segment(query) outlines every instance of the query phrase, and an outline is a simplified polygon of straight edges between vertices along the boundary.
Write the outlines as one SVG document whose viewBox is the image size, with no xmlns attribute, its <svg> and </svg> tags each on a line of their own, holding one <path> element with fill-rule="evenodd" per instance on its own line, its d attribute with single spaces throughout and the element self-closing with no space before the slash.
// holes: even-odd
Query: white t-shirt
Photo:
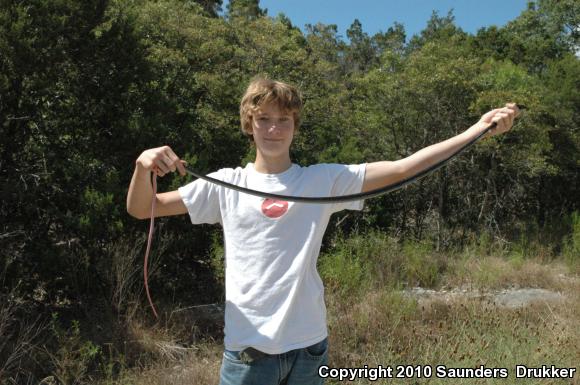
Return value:
<svg viewBox="0 0 580 385">
<path fill-rule="evenodd" d="M 363 201 L 328 204 L 316 204 L 274 201 L 246 194 L 201 180 L 197 180 L 178 189 L 194 224 L 205 223 L 220 223 L 224 229 L 226 270 L 225 347 L 229 350 L 240 350 L 251 347 L 270 354 L 278 354 L 317 343 L 327 337 L 326 314 L 323 285 L 316 268 L 321 242 L 331 214 L 344 209 L 362 210 Z M 295 164 L 280 174 L 265 174 L 257 172 L 251 162 L 244 168 L 222 169 L 209 176 L 237 185 L 262 191 L 285 195 L 319 197 L 338 196 L 361 192 L 366 165 L 319 164 L 303 168 Z"/>
</svg>

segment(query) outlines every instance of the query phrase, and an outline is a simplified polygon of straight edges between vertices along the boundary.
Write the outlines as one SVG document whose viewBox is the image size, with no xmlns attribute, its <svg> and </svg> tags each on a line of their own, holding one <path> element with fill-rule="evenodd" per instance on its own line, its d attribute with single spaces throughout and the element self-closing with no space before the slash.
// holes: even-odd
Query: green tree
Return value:
<svg viewBox="0 0 580 385">
<path fill-rule="evenodd" d="M 467 35 L 459 28 L 454 24 L 455 18 L 451 9 L 446 16 L 441 17 L 437 11 L 433 11 L 431 16 L 427 23 L 427 26 L 421 31 L 419 35 L 414 35 L 409 42 L 408 47 L 407 47 L 409 51 L 413 51 L 430 41 L 439 40 L 445 41 L 450 39 L 453 37 L 459 37 L 462 41 Z"/>
<path fill-rule="evenodd" d="M 236 18 L 241 17 L 249 20 L 253 20 L 267 15 L 267 9 L 262 9 L 259 4 L 259 0 L 230 0 L 227 6 L 227 11 L 228 17 L 232 18 Z"/>
<path fill-rule="evenodd" d="M 362 25 L 358 19 L 355 19 L 354 21 L 346 32 L 348 38 L 350 43 L 346 51 L 345 64 L 347 72 L 353 71 L 360 72 L 364 72 L 376 64 L 376 60 L 378 55 L 372 40 L 367 33 L 362 30 Z"/>
<path fill-rule="evenodd" d="M 542 119 L 547 126 L 552 148 L 548 155 L 548 162 L 554 168 L 555 172 L 544 176 L 541 181 L 541 189 L 538 195 L 538 221 L 543 225 L 544 221 L 555 222 L 560 221 L 562 212 L 570 213 L 579 209 L 580 203 L 577 198 L 580 194 L 580 131 L 577 127 L 580 127 L 580 60 L 574 54 L 567 54 L 560 60 L 549 62 L 542 78 L 542 84 L 546 87 L 543 99 Z"/>
<path fill-rule="evenodd" d="M 377 48 L 379 53 L 386 51 L 391 51 L 395 53 L 400 55 L 404 53 L 406 39 L 406 35 L 404 25 L 400 23 L 395 22 L 393 26 L 388 28 L 388 29 L 385 33 L 379 32 L 372 37 L 373 43 Z"/>
<path fill-rule="evenodd" d="M 208 16 L 213 17 L 218 17 L 222 9 L 223 0 L 194 0 L 197 4 L 201 5 L 204 10 Z M 186 1 L 190 1 L 192 0 L 188 0 Z"/>
<path fill-rule="evenodd" d="M 543 72 L 546 68 L 547 63 L 551 60 L 562 58 L 565 53 L 570 52 L 575 53 L 578 49 L 578 36 L 580 25 L 578 18 L 580 7 L 577 2 L 567 1 L 542 0 L 537 3 L 532 1 L 528 3 L 528 8 L 519 16 L 499 30 L 496 26 L 481 29 L 473 39 L 472 43 L 477 52 L 484 56 L 492 56 L 497 59 L 508 59 L 517 64 L 522 64 L 531 71 L 537 73 Z"/>
</svg>

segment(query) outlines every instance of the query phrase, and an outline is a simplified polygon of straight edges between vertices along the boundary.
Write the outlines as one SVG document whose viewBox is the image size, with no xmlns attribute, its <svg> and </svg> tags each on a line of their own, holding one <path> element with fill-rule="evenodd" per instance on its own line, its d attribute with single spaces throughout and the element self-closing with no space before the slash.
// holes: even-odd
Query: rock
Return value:
<svg viewBox="0 0 580 385">
<path fill-rule="evenodd" d="M 508 290 L 497 294 L 493 297 L 493 301 L 496 305 L 511 308 L 515 308 L 524 307 L 534 302 L 548 302 L 553 303 L 562 301 L 565 297 L 560 293 L 559 293 L 544 289 L 530 288 L 523 288 L 525 289 Z"/>
<path fill-rule="evenodd" d="M 438 291 L 419 287 L 415 287 L 404 291 L 404 294 L 416 298 L 421 302 L 426 300 L 437 299 L 446 302 L 459 298 L 487 299 L 493 304 L 500 307 L 515 308 L 524 307 L 529 305 L 534 302 L 546 302 L 553 303 L 562 301 L 566 298 L 560 293 L 544 289 L 532 288 L 516 288 L 497 291 L 490 291 L 486 292 L 456 288 L 449 290 L 444 290 Z"/>
</svg>

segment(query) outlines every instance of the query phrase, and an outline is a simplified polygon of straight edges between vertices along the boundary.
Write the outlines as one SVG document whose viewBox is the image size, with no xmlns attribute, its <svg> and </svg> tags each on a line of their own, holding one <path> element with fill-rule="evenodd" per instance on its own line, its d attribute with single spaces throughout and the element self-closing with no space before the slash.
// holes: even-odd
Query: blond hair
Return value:
<svg viewBox="0 0 580 385">
<path fill-rule="evenodd" d="M 294 129 L 297 130 L 300 124 L 300 116 L 302 108 L 302 101 L 301 96 L 297 88 L 284 82 L 276 81 L 260 77 L 252 80 L 249 85 L 240 103 L 240 110 L 241 130 L 243 134 L 253 139 L 251 132 L 252 116 L 261 105 L 269 103 L 275 103 L 281 111 L 292 112 L 294 120 Z"/>
</svg>

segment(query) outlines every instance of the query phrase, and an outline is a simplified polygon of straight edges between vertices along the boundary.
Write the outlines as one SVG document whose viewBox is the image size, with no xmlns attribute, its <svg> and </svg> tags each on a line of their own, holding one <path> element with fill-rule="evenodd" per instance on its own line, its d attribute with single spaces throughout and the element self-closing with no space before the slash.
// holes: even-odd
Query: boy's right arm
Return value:
<svg viewBox="0 0 580 385">
<path fill-rule="evenodd" d="M 167 173 L 178 170 L 182 176 L 185 175 L 185 169 L 182 162 L 168 146 L 165 146 L 144 151 L 137 160 L 135 170 L 129 188 L 127 198 L 127 210 L 130 215 L 139 219 L 146 219 L 150 217 L 153 190 L 151 182 L 151 173 L 156 172 L 158 176 L 163 176 Z M 188 212 L 186 207 L 182 200 L 178 190 L 165 193 L 156 194 L 156 202 L 155 217 L 185 214 Z"/>
</svg>

